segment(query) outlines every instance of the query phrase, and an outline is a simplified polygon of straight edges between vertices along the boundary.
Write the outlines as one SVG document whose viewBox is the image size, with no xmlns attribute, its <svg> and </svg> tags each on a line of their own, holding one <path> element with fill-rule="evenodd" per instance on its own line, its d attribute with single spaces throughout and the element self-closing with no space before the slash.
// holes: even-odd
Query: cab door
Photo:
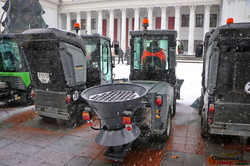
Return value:
<svg viewBox="0 0 250 166">
<path fill-rule="evenodd" d="M 101 80 L 101 84 L 113 83 L 112 82 L 112 63 L 111 59 L 112 59 L 110 43 L 108 40 L 102 39 L 100 41 L 100 58 Z"/>
</svg>

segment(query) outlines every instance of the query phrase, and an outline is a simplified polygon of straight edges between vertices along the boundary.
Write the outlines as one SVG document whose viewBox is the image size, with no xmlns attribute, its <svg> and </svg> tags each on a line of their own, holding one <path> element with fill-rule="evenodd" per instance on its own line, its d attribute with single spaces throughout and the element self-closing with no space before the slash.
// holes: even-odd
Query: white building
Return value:
<svg viewBox="0 0 250 166">
<path fill-rule="evenodd" d="M 185 53 L 193 56 L 195 50 L 195 46 L 203 41 L 204 34 L 210 30 L 216 27 L 226 23 L 226 19 L 230 17 L 234 18 L 235 22 L 241 22 L 250 21 L 250 8 L 250 0 L 39 0 L 45 11 L 43 17 L 46 23 L 51 27 L 63 29 L 70 31 L 75 31 L 73 26 L 77 21 L 81 26 L 80 34 L 89 34 L 98 33 L 110 37 L 112 41 L 117 40 L 121 43 L 121 47 L 124 51 L 129 44 L 129 31 L 142 29 L 141 22 L 144 17 L 149 17 L 149 29 L 175 29 L 178 33 L 178 39 L 183 42 Z"/>
</svg>

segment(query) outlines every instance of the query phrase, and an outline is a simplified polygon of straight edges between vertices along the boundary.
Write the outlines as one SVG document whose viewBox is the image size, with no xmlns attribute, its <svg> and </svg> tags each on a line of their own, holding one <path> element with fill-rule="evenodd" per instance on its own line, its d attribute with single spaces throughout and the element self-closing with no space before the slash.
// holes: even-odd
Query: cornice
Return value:
<svg viewBox="0 0 250 166">
<path fill-rule="evenodd" d="M 60 3 L 59 0 L 45 0 L 48 1 L 57 5 L 61 4 Z"/>
<path fill-rule="evenodd" d="M 79 1 L 65 2 L 60 2 L 60 4 L 61 6 L 65 5 L 69 5 L 84 4 L 92 3 L 101 2 L 105 2 L 116 1 L 114 0 L 77 0 Z"/>
<path fill-rule="evenodd" d="M 60 3 L 60 1 L 58 0 L 43 0 L 46 1 L 50 2 L 57 5 L 61 4 Z M 0 2 L 4 2 L 5 4 L 6 0 L 0 0 Z"/>
</svg>

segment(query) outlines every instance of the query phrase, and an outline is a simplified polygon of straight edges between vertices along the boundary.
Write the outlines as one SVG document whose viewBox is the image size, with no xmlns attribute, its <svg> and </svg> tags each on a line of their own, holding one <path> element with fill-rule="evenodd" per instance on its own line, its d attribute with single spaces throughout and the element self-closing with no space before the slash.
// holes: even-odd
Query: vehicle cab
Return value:
<svg viewBox="0 0 250 166">
<path fill-rule="evenodd" d="M 84 41 L 85 48 L 86 52 L 87 70 L 87 77 L 86 86 L 89 87 L 96 85 L 103 84 L 112 83 L 112 68 L 113 70 L 112 62 L 111 45 L 110 38 L 96 34 L 92 34 L 94 35 L 81 35 L 81 36 Z"/>
<path fill-rule="evenodd" d="M 31 81 L 29 73 L 27 64 L 22 50 L 20 44 L 20 35 L 16 34 L 1 34 L 0 37 L 0 105 L 7 105 L 13 103 L 20 103 L 23 105 L 32 104 L 33 102 L 32 98 L 31 97 Z"/>
</svg>

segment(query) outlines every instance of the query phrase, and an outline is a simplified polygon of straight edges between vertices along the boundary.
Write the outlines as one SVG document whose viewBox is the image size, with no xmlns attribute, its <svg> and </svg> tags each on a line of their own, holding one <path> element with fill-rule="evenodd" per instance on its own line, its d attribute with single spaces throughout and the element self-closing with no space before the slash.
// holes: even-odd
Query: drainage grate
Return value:
<svg viewBox="0 0 250 166">
<path fill-rule="evenodd" d="M 113 102 L 129 100 L 139 97 L 139 94 L 134 91 L 117 90 L 113 90 L 111 91 L 105 92 L 93 95 L 92 94 L 89 98 L 89 100 L 103 102 Z"/>
</svg>

